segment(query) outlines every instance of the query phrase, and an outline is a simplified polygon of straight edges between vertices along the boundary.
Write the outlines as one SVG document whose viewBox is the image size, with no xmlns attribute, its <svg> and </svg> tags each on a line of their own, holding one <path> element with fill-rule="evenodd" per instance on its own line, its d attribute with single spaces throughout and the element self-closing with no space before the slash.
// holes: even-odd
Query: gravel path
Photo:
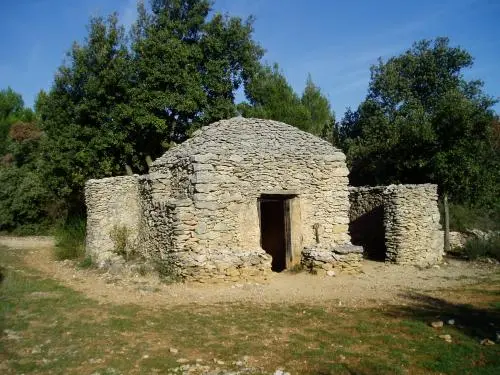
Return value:
<svg viewBox="0 0 500 375">
<path fill-rule="evenodd" d="M 251 282 L 208 284 L 178 284 L 166 285 L 155 277 L 125 277 L 102 272 L 94 269 L 81 270 L 77 268 L 74 262 L 67 261 L 61 262 L 54 261 L 52 255 L 53 239 L 45 237 L 28 237 L 22 238 L 0 237 L 0 245 L 7 245 L 10 252 L 19 249 L 26 249 L 24 260 L 27 265 L 100 302 L 122 304 L 133 303 L 154 308 L 177 305 L 196 304 L 210 305 L 218 303 L 247 302 L 259 304 L 282 303 L 326 303 L 352 307 L 373 306 L 406 303 L 405 292 L 426 292 L 457 287 L 461 285 L 476 283 L 487 278 L 500 278 L 500 266 L 493 264 L 470 262 L 448 259 L 441 266 L 425 269 L 421 269 L 411 266 L 401 266 L 370 261 L 363 261 L 363 273 L 356 275 L 316 276 L 305 273 L 294 274 L 287 272 L 272 275 L 269 279 L 258 282 Z"/>
</svg>

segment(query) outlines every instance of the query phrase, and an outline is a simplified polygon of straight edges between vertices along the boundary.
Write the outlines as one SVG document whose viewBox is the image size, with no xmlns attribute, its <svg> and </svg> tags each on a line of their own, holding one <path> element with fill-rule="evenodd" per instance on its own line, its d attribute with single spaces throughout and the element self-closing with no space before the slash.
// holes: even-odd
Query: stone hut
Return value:
<svg viewBox="0 0 500 375">
<path fill-rule="evenodd" d="M 89 181 L 86 186 L 86 198 L 88 210 L 87 252 L 98 262 L 112 256 L 114 245 L 111 234 L 118 227 L 126 227 L 128 246 L 146 257 L 164 262 L 177 275 L 184 279 L 203 280 L 209 278 L 237 278 L 264 275 L 268 272 L 289 269 L 303 262 L 308 268 L 317 268 L 321 273 L 335 266 L 347 268 L 355 267 L 361 258 L 362 247 L 351 246 L 348 231 L 349 218 L 348 175 L 344 154 L 324 140 L 286 124 L 268 120 L 235 118 L 217 122 L 194 133 L 192 138 L 169 150 L 152 164 L 149 175 L 119 177 Z"/>
<path fill-rule="evenodd" d="M 270 272 L 286 270 L 301 264 L 315 273 L 326 273 L 334 268 L 346 271 L 358 270 L 363 254 L 363 245 L 370 256 L 378 245 L 385 252 L 380 259 L 399 263 L 430 264 L 440 261 L 443 249 L 437 207 L 436 185 L 404 185 L 368 188 L 349 188 L 345 155 L 326 141 L 286 124 L 269 120 L 234 118 L 220 121 L 196 131 L 192 138 L 172 148 L 152 164 L 148 175 L 115 177 L 88 181 L 85 190 L 87 209 L 87 253 L 100 265 L 117 258 L 116 252 L 134 252 L 153 261 L 164 270 L 181 279 L 202 281 L 218 279 L 228 280 L 264 276 Z"/>
</svg>

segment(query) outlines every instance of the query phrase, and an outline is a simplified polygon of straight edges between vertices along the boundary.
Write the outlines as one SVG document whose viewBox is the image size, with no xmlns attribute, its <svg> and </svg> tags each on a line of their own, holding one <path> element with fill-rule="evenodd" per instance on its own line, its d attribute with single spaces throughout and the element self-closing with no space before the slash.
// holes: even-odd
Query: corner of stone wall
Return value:
<svg viewBox="0 0 500 375">
<path fill-rule="evenodd" d="M 437 185 L 429 184 L 419 185 L 391 185 L 386 188 L 384 194 L 384 219 L 387 254 L 387 260 L 395 263 L 428 266 L 440 262 L 444 253 L 443 238 L 443 233 L 441 229 L 438 201 Z"/>
<path fill-rule="evenodd" d="M 138 176 L 121 176 L 88 181 L 85 185 L 85 200 L 87 208 L 87 220 L 86 253 L 92 257 L 93 261 L 100 265 L 113 258 L 117 257 L 116 250 L 117 250 L 113 235 L 118 230 L 122 230 L 122 238 L 126 237 L 126 251 L 132 251 L 137 245 L 137 240 L 140 227 L 141 211 L 139 191 Z"/>
</svg>

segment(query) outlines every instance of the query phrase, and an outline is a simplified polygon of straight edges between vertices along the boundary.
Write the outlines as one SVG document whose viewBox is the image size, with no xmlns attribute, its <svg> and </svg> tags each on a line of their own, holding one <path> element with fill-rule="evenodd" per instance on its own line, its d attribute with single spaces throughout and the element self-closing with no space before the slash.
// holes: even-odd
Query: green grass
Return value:
<svg viewBox="0 0 500 375">
<path fill-rule="evenodd" d="M 337 304 L 311 305 L 290 303 L 277 305 L 219 304 L 208 306 L 191 305 L 175 307 L 100 304 L 24 266 L 17 252 L 0 248 L 0 264 L 5 265 L 5 278 L 0 288 L 0 329 L 14 331 L 21 339 L 8 339 L 5 333 L 0 340 L 0 360 L 8 361 L 6 374 L 90 374 L 94 372 L 133 374 L 167 373 L 169 369 L 179 366 L 177 358 L 186 358 L 192 363 L 199 358 L 214 368 L 214 358 L 224 361 L 228 369 L 234 368 L 232 362 L 249 355 L 249 366 L 256 369 L 256 373 L 269 374 L 281 367 L 293 374 L 420 374 L 439 373 L 500 374 L 500 345 L 482 347 L 478 342 L 488 331 L 494 335 L 500 324 L 498 300 L 499 282 L 493 287 L 456 291 L 461 295 L 467 293 L 478 298 L 473 303 L 462 305 L 425 296 L 415 296 L 415 303 L 407 306 L 387 306 L 383 308 L 361 309 L 341 308 Z M 452 315 L 458 320 L 456 326 L 447 326 L 438 331 L 429 326 L 428 321 Z M 454 342 L 450 344 L 438 338 L 440 334 L 451 334 Z M 169 352 L 170 346 L 179 349 L 178 356 Z"/>
<path fill-rule="evenodd" d="M 55 230 L 56 245 L 54 249 L 55 257 L 59 260 L 83 258 L 85 253 L 86 220 L 78 217 L 70 219 L 65 223 Z"/>
</svg>

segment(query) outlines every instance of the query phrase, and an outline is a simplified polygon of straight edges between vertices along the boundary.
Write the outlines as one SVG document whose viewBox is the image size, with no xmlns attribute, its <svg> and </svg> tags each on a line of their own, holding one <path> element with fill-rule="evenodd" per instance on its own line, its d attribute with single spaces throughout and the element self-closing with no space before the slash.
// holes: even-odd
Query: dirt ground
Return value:
<svg viewBox="0 0 500 375">
<path fill-rule="evenodd" d="M 24 260 L 27 265 L 59 281 L 64 285 L 83 293 L 89 297 L 103 303 L 128 304 L 138 304 L 152 308 L 178 305 L 195 304 L 210 305 L 219 303 L 248 302 L 260 304 L 303 303 L 332 303 L 338 305 L 353 307 L 378 306 L 389 304 L 405 304 L 408 293 L 433 291 L 444 297 L 448 294 L 447 289 L 457 288 L 462 285 L 477 283 L 491 278 L 500 279 L 500 266 L 495 264 L 462 261 L 455 259 L 446 259 L 441 265 L 425 269 L 409 266 L 402 266 L 364 260 L 363 265 L 363 272 L 356 275 L 339 274 L 335 276 L 316 276 L 305 273 L 297 273 L 285 272 L 274 274 L 267 280 L 249 282 L 209 284 L 164 284 L 156 277 L 124 277 L 93 269 L 79 269 L 75 262 L 66 261 L 60 262 L 53 259 L 52 250 L 54 243 L 51 237 L 0 237 L 0 244 L 8 247 L 8 251 L 25 250 Z"/>
</svg>

